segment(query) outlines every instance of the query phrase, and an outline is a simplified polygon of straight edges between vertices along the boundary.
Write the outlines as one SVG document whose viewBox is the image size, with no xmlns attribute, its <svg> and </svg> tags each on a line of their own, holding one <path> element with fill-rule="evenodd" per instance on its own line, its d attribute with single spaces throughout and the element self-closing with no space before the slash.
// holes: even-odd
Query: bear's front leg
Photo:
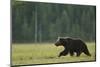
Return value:
<svg viewBox="0 0 100 67">
<path fill-rule="evenodd" d="M 68 51 L 65 50 L 61 52 L 60 53 L 58 57 L 64 56 L 68 54 Z"/>
<path fill-rule="evenodd" d="M 74 55 L 74 51 L 70 51 L 70 56 L 73 56 Z"/>
</svg>

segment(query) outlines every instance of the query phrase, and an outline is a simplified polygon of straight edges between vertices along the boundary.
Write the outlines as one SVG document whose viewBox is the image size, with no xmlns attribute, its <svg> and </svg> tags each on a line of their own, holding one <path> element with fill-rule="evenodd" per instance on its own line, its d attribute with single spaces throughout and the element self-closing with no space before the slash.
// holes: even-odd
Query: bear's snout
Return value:
<svg viewBox="0 0 100 67">
<path fill-rule="evenodd" d="M 59 46 L 59 43 L 57 42 L 54 44 L 57 46 Z"/>
<path fill-rule="evenodd" d="M 60 41 L 58 41 L 54 44 L 57 46 L 61 46 L 62 45 Z"/>
</svg>

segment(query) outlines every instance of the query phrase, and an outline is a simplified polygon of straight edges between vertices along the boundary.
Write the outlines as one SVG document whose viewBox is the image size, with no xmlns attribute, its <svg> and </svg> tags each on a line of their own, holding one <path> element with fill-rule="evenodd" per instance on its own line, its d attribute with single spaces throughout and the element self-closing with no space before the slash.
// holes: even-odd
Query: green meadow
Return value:
<svg viewBox="0 0 100 67">
<path fill-rule="evenodd" d="M 95 43 L 87 43 L 88 48 L 92 56 L 90 57 L 86 55 L 83 53 L 79 56 L 81 57 L 76 57 L 75 54 L 72 58 L 70 55 L 60 57 L 60 59 L 58 56 L 61 51 L 63 51 L 64 48 L 62 46 L 56 47 L 54 44 L 50 43 L 39 43 L 35 44 L 37 43 L 33 43 L 21 44 L 16 43 L 12 44 L 12 65 L 20 65 L 35 64 L 39 64 L 54 63 L 58 63 L 67 62 L 65 63 L 69 62 L 73 62 L 88 61 L 95 61 Z"/>
</svg>

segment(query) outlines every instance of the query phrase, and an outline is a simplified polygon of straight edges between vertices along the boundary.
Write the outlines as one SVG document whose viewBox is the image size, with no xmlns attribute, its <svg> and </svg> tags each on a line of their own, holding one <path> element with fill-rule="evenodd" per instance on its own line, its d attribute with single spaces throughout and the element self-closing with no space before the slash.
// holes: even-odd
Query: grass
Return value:
<svg viewBox="0 0 100 67">
<path fill-rule="evenodd" d="M 88 48 L 92 56 L 90 57 L 89 57 L 82 53 L 80 57 L 76 57 L 76 56 L 71 57 L 70 55 L 59 57 L 61 58 L 58 57 L 59 53 L 63 50 L 63 47 L 59 46 L 61 47 L 56 47 L 55 45 L 51 43 L 46 43 L 36 44 L 32 43 L 34 44 L 12 44 L 12 65 L 19 65 L 34 64 L 39 64 L 54 63 L 69 62 L 73 62 L 88 61 L 95 61 L 95 43 L 87 43 Z"/>
</svg>

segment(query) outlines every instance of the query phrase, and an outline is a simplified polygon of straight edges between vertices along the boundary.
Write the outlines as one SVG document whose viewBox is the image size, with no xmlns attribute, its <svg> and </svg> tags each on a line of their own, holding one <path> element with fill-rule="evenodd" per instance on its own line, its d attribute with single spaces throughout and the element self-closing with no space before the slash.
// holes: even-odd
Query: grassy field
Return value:
<svg viewBox="0 0 100 67">
<path fill-rule="evenodd" d="M 19 65 L 34 64 L 39 64 L 52 63 L 56 63 L 67 62 L 65 63 L 69 62 L 73 62 L 86 61 L 95 61 L 95 43 L 87 43 L 88 48 L 92 56 L 90 57 L 89 57 L 82 53 L 80 57 L 76 57 L 76 56 L 71 57 L 70 55 L 60 57 L 60 59 L 58 56 L 60 51 L 61 52 L 63 49 L 63 47 L 59 46 L 61 47 L 56 47 L 54 44 L 50 43 L 35 44 L 34 43 L 32 44 L 12 44 L 12 65 Z"/>
</svg>

